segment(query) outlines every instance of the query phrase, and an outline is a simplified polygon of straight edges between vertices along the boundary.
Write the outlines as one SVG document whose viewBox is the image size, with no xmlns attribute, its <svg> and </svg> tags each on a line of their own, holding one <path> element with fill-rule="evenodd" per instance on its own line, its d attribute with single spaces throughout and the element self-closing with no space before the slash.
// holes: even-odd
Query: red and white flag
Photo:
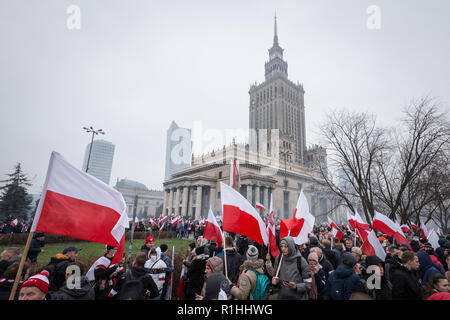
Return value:
<svg viewBox="0 0 450 320">
<path fill-rule="evenodd" d="M 18 222 L 17 218 L 13 220 L 10 224 L 13 228 L 14 227 L 16 226 Z"/>
<path fill-rule="evenodd" d="M 356 210 L 354 215 L 351 215 L 347 208 L 347 218 L 350 225 L 355 231 L 356 236 L 363 239 L 365 241 L 370 231 L 370 226 L 369 224 L 364 222 Z"/>
<path fill-rule="evenodd" d="M 423 222 L 422 220 L 421 222 L 420 229 L 421 233 L 421 237 L 426 239 L 428 240 L 427 236 L 429 232 L 426 226 Z"/>
<path fill-rule="evenodd" d="M 165 217 L 160 217 L 160 221 L 159 219 L 158 224 L 160 224 L 168 220 L 170 218 L 167 216 L 163 216 Z"/>
<path fill-rule="evenodd" d="M 224 241 L 223 237 L 223 233 L 211 209 L 212 208 L 210 208 L 207 219 L 205 223 L 205 228 L 203 234 L 203 238 L 212 241 L 216 242 L 218 247 L 222 246 L 222 244 Z"/>
<path fill-rule="evenodd" d="M 413 223 L 410 223 L 412 228 L 415 229 L 420 230 L 420 227 Z"/>
<path fill-rule="evenodd" d="M 185 267 L 183 264 L 181 273 L 178 287 L 177 292 L 177 296 L 178 298 L 182 298 L 184 293 L 184 282 L 183 280 L 185 271 Z"/>
<path fill-rule="evenodd" d="M 384 233 L 388 236 L 393 236 L 397 243 L 402 244 L 406 244 L 410 247 L 407 239 L 402 230 L 401 226 L 397 223 L 393 221 L 386 216 L 380 213 L 375 211 L 375 214 L 373 218 L 372 225 L 373 229 L 375 229 Z"/>
<path fill-rule="evenodd" d="M 330 217 L 327 217 L 328 219 L 329 224 L 332 229 L 333 237 L 335 237 L 339 239 L 340 240 L 342 240 L 343 236 L 343 234 L 340 230 L 339 228 Z"/>
<path fill-rule="evenodd" d="M 294 242 L 298 245 L 302 245 L 308 241 L 308 234 L 312 233 L 315 221 L 315 217 L 310 213 L 307 199 L 302 190 L 301 191 L 297 203 L 293 218 L 289 219 L 285 219 L 281 221 L 280 228 L 280 239 L 282 239 L 288 235 L 288 234 L 294 238 Z"/>
<path fill-rule="evenodd" d="M 65 160 L 58 152 L 52 152 L 45 182 L 41 197 L 30 232 L 45 232 L 57 234 L 118 247 L 118 250 L 112 261 L 113 264 L 122 260 L 124 251 L 125 237 L 125 228 L 129 227 L 126 204 L 120 192 L 94 177 L 78 169 Z"/>
<path fill-rule="evenodd" d="M 273 258 L 277 257 L 280 253 L 279 249 L 276 243 L 275 222 L 273 207 L 272 194 L 271 196 L 269 208 L 268 224 L 267 227 L 269 239 L 270 251 L 270 252 Z"/>
<path fill-rule="evenodd" d="M 379 241 L 376 235 L 374 230 L 371 230 L 368 234 L 361 247 L 361 250 L 367 255 L 374 255 L 378 256 L 381 260 L 385 261 L 386 253 Z"/>
<path fill-rule="evenodd" d="M 258 202 L 257 201 L 255 206 L 257 210 L 258 209 L 263 210 L 264 213 L 266 209 L 263 204 L 262 204 Z"/>
<path fill-rule="evenodd" d="M 235 159 L 230 162 L 230 181 L 229 185 L 234 189 L 239 188 L 240 184 L 239 165 L 239 161 Z"/>
<path fill-rule="evenodd" d="M 166 222 L 165 220 L 160 226 L 159 231 L 160 232 L 162 232 L 163 228 L 164 229 Z"/>
<path fill-rule="evenodd" d="M 268 234 L 264 222 L 254 207 L 238 192 L 231 187 L 221 182 L 221 199 L 223 210 L 223 231 L 232 232 L 246 236 L 259 244 L 263 244 L 267 245 L 268 241 Z"/>
<path fill-rule="evenodd" d="M 405 233 L 406 233 L 410 232 L 410 228 L 405 224 L 401 225 L 401 230 Z"/>
<path fill-rule="evenodd" d="M 150 219 L 151 227 L 153 228 L 156 223 L 154 219 L 152 218 Z"/>
<path fill-rule="evenodd" d="M 439 242 L 438 244 L 439 238 L 439 236 L 437 232 L 433 229 L 428 233 L 427 238 L 429 243 L 430 243 L 434 250 L 435 250 L 440 247 Z"/>
<path fill-rule="evenodd" d="M 181 217 L 177 216 L 179 217 L 175 217 L 171 219 L 171 223 L 174 228 L 181 220 Z"/>
</svg>

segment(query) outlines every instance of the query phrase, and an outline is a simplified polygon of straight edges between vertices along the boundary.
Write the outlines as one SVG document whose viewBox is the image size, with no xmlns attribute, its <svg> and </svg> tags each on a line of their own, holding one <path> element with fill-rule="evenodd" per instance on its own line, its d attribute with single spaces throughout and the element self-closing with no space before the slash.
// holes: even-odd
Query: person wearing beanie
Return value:
<svg viewBox="0 0 450 320">
<path fill-rule="evenodd" d="M 355 289 L 354 293 L 359 292 L 365 294 L 369 296 L 374 300 L 392 300 L 392 284 L 387 278 L 384 271 L 384 267 L 385 263 L 381 259 L 375 255 L 371 255 L 366 257 L 366 268 L 363 272 L 360 281 L 357 285 Z M 373 287 L 374 280 L 371 280 L 375 274 L 375 284 L 379 284 L 379 286 L 374 288 Z"/>
<path fill-rule="evenodd" d="M 308 263 L 311 271 L 312 277 L 312 287 L 310 291 L 310 300 L 323 300 L 323 291 L 326 285 L 326 280 L 325 273 L 322 267 L 319 262 L 319 258 L 316 252 L 312 251 L 308 256 Z"/>
<path fill-rule="evenodd" d="M 272 268 L 270 260 L 266 260 L 266 268 L 269 275 L 272 276 L 272 285 L 273 293 L 270 299 L 277 300 L 309 300 L 309 293 L 312 287 L 312 277 L 309 265 L 305 258 L 301 254 L 297 248 L 293 237 L 288 236 L 280 240 L 280 248 L 281 254 L 276 257 Z M 278 277 L 275 278 L 279 263 L 280 267 Z"/>
<path fill-rule="evenodd" d="M 355 273 L 354 268 L 357 263 L 355 256 L 349 252 L 345 252 L 342 256 L 342 264 L 338 266 L 336 270 L 330 274 L 327 285 L 324 291 L 324 298 L 327 300 L 349 300 L 359 281 L 360 277 Z"/>
<path fill-rule="evenodd" d="M 49 277 L 49 271 L 44 270 L 40 273 L 36 274 L 32 276 L 21 285 L 19 292 L 19 300 L 45 300 L 48 292 L 49 284 L 48 275 Z"/>
<path fill-rule="evenodd" d="M 228 282 L 231 286 L 230 293 L 235 299 L 240 300 L 253 300 L 253 297 L 251 293 L 255 291 L 256 287 L 258 274 L 264 274 L 264 262 L 262 259 L 258 259 L 259 253 L 258 249 L 254 245 L 249 245 L 246 251 L 246 258 L 247 258 L 241 266 L 241 273 L 238 280 L 237 284 L 233 283 L 230 279 Z"/>
<path fill-rule="evenodd" d="M 155 247 L 155 240 L 152 236 L 148 236 L 145 241 L 145 244 L 141 247 L 140 251 L 145 253 L 148 258 L 149 252 L 149 250 L 153 247 Z"/>
<path fill-rule="evenodd" d="M 214 273 L 209 276 L 205 282 L 205 295 L 203 300 L 227 300 L 227 295 L 230 291 L 230 287 L 224 275 L 220 273 Z M 199 300 L 201 300 L 199 296 Z"/>
<path fill-rule="evenodd" d="M 195 299 L 197 300 L 201 300 L 205 297 L 206 291 L 206 282 L 209 277 L 214 274 L 223 274 L 224 269 L 222 260 L 218 257 L 214 256 L 214 257 L 209 258 L 206 260 L 205 273 L 205 281 L 202 289 L 200 295 L 197 295 Z"/>
<path fill-rule="evenodd" d="M 209 255 L 205 253 L 205 246 L 200 246 L 195 249 L 195 255 L 190 266 L 188 271 L 185 274 L 188 280 L 186 291 L 186 300 L 195 300 L 197 295 L 201 295 L 201 291 L 205 280 L 205 276 L 206 262 L 209 257 Z"/>
</svg>

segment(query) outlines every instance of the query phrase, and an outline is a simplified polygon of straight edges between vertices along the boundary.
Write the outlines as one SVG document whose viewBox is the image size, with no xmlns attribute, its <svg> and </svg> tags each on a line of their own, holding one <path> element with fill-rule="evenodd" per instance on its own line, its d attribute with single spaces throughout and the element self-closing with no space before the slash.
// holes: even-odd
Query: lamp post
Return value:
<svg viewBox="0 0 450 320">
<path fill-rule="evenodd" d="M 92 136 L 90 148 L 89 152 L 88 157 L 86 168 L 86 172 L 88 172 L 89 166 L 90 157 L 93 143 L 94 137 L 97 134 L 105 134 L 105 133 L 102 129 L 94 130 L 94 129 L 91 125 L 89 128 L 85 127 L 82 128 L 88 133 L 92 133 Z"/>
</svg>

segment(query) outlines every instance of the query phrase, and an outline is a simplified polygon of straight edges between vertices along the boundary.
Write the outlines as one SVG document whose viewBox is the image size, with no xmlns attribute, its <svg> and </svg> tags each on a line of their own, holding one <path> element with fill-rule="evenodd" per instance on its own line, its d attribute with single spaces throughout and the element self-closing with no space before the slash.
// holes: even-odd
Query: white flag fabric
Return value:
<svg viewBox="0 0 450 320">
<path fill-rule="evenodd" d="M 439 238 L 435 230 L 433 229 L 431 229 L 431 230 L 427 236 L 428 242 L 430 243 L 434 250 L 435 250 L 440 247 L 439 242 L 438 244 Z"/>
<path fill-rule="evenodd" d="M 378 256 L 381 260 L 385 261 L 386 253 L 384 250 L 377 237 L 374 230 L 371 230 L 368 234 L 367 238 L 364 242 L 361 248 L 364 253 L 368 255 L 374 255 Z"/>
</svg>

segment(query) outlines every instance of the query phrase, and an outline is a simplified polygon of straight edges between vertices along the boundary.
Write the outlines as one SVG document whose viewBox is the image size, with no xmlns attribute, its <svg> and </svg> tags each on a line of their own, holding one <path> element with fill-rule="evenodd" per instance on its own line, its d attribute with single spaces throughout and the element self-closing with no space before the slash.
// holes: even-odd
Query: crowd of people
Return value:
<svg viewBox="0 0 450 320">
<path fill-rule="evenodd" d="M 426 239 L 408 233 L 409 244 L 396 245 L 394 239 L 378 233 L 378 238 L 387 255 L 384 260 L 375 255 L 367 255 L 362 251 L 360 239 L 356 239 L 350 230 L 341 239 L 334 237 L 329 226 L 315 227 L 306 244 L 298 246 L 290 236 L 280 239 L 278 225 L 276 241 L 280 254 L 274 257 L 269 248 L 239 234 L 227 233 L 223 245 L 204 239 L 201 233 L 201 223 L 193 222 L 189 231 L 196 232 L 196 239 L 187 247 L 181 266 L 174 266 L 167 253 L 168 245 L 155 246 L 155 238 L 149 235 L 128 266 L 124 256 L 120 263 L 110 263 L 117 252 L 117 247 L 106 246 L 103 255 L 88 268 L 80 263 L 77 258 L 80 248 L 69 246 L 53 257 L 45 267 L 34 275 L 30 274 L 38 254 L 42 252 L 45 234 L 35 233 L 26 262 L 20 276 L 20 281 L 15 299 L 22 300 L 164 300 L 173 296 L 187 300 L 450 300 L 450 260 L 450 235 L 439 237 L 439 248 L 433 249 Z M 8 299 L 18 270 L 21 256 L 18 248 L 10 247 L 2 252 L 0 264 L 0 299 Z M 182 267 L 182 276 L 176 294 L 168 282 L 176 267 Z M 178 225 L 172 230 L 186 238 L 187 226 L 183 221 L 183 229 Z M 147 226 L 143 224 L 144 230 L 149 231 Z"/>
</svg>

